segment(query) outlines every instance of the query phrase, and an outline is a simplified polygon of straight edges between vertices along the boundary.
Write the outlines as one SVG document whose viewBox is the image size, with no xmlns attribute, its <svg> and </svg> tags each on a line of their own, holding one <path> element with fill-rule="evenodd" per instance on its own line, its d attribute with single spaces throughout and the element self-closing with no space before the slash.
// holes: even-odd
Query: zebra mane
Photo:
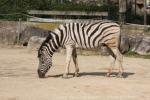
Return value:
<svg viewBox="0 0 150 100">
<path fill-rule="evenodd" d="M 47 37 L 43 42 L 38 50 L 38 57 L 42 56 L 41 55 L 41 53 L 40 53 L 42 49 L 42 47 L 50 40 L 54 38 L 52 37 L 51 33 L 55 33 L 49 30 L 48 32 L 48 36 Z"/>
</svg>

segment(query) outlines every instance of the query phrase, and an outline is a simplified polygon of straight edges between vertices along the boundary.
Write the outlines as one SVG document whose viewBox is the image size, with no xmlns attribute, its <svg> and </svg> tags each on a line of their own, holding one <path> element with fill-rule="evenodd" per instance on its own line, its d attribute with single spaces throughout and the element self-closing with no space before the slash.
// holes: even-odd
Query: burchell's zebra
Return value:
<svg viewBox="0 0 150 100">
<path fill-rule="evenodd" d="M 61 25 L 56 29 L 52 32 L 51 30 L 49 35 L 39 48 L 38 55 L 39 61 L 38 74 L 40 78 L 46 77 L 45 76 L 46 73 L 52 65 L 52 58 L 53 54 L 59 47 L 63 47 L 66 48 L 66 55 L 67 53 L 66 62 L 66 68 L 63 77 L 67 77 L 67 76 L 69 72 L 69 67 L 71 59 L 72 56 L 75 65 L 76 71 L 75 69 L 75 74 L 77 77 L 79 70 L 77 60 L 76 48 L 84 48 L 86 49 L 97 48 L 101 46 L 106 46 L 113 59 L 111 63 L 111 65 L 108 71 L 107 76 L 109 76 L 110 75 L 112 71 L 112 67 L 116 60 L 118 63 L 119 71 L 118 75 L 121 77 L 123 72 L 122 63 L 122 55 L 119 50 L 120 36 L 120 26 L 117 24 L 112 22 L 108 22 L 100 21 L 101 22 L 87 23 L 72 23 Z"/>
</svg>

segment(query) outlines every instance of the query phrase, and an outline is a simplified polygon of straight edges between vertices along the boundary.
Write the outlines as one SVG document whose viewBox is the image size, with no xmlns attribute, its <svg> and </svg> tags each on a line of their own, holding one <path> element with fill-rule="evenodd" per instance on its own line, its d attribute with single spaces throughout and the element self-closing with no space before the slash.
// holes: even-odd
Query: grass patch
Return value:
<svg viewBox="0 0 150 100">
<path fill-rule="evenodd" d="M 150 55 L 140 55 L 135 52 L 130 51 L 124 54 L 126 57 L 130 57 L 139 58 L 150 59 Z"/>
<path fill-rule="evenodd" d="M 63 23 L 43 23 L 45 22 L 42 23 L 38 22 L 40 23 L 36 22 L 28 22 L 28 24 L 27 22 L 28 26 L 32 26 L 43 29 L 48 30 L 53 30 L 59 26 L 59 25 Z"/>
<path fill-rule="evenodd" d="M 40 28 L 48 30 L 53 30 L 59 26 L 61 24 L 59 23 L 39 23 L 35 25 L 39 28 Z"/>
</svg>

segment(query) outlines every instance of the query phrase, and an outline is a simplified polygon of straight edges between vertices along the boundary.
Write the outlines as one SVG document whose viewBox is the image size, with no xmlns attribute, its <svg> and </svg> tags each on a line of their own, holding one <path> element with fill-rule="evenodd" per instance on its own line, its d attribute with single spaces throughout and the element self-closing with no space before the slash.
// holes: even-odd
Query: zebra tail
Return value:
<svg viewBox="0 0 150 100">
<path fill-rule="evenodd" d="M 121 53 L 122 53 L 121 44 L 121 32 L 122 34 L 121 27 L 118 35 L 118 41 L 117 39 L 118 44 L 117 42 L 117 47 L 120 52 Z"/>
</svg>

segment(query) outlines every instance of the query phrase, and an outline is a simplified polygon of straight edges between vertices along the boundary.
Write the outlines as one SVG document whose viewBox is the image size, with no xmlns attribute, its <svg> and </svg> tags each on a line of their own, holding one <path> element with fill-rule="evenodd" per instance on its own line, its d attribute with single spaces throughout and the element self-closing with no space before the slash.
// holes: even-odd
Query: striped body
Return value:
<svg viewBox="0 0 150 100">
<path fill-rule="evenodd" d="M 71 23 L 63 25 L 62 25 L 57 29 L 54 30 L 55 33 L 59 36 L 60 40 L 59 39 L 61 46 L 65 47 L 64 46 L 69 44 L 74 45 L 76 45 L 76 47 L 89 49 L 91 48 L 95 48 L 99 47 L 103 43 L 109 46 L 114 46 L 114 48 L 117 44 L 117 39 L 120 34 L 120 29 L 119 25 L 115 23 L 105 22 L 98 22 L 94 23 L 89 23 L 85 24 L 81 23 Z"/>
<path fill-rule="evenodd" d="M 72 50 L 76 48 L 81 48 L 88 49 L 97 48 L 103 45 L 107 46 L 109 48 L 114 48 L 118 50 L 119 46 L 120 32 L 120 27 L 118 24 L 110 22 L 106 22 L 100 21 L 102 22 L 86 23 L 72 23 L 61 25 L 56 29 L 52 32 L 51 31 L 49 35 L 47 38 L 42 44 L 38 52 L 39 61 L 39 65 L 38 72 L 40 78 L 40 73 L 42 78 L 48 70 L 52 65 L 52 56 L 55 51 L 60 47 L 63 47 L 67 49 L 67 61 L 70 61 L 70 58 L 73 53 L 72 52 L 76 50 Z M 69 66 L 69 65 L 70 64 L 66 65 Z M 68 66 L 67 68 L 69 69 Z M 114 55 L 113 57 L 115 57 Z"/>
</svg>

